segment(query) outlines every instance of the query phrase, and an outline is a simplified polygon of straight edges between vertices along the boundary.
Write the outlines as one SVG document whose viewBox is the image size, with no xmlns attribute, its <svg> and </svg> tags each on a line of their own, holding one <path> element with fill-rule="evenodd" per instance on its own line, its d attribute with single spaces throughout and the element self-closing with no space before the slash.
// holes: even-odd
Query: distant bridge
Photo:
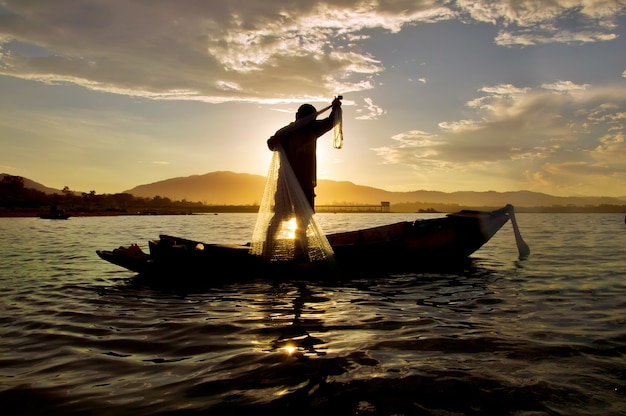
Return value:
<svg viewBox="0 0 626 416">
<path fill-rule="evenodd" d="M 318 212 L 349 213 L 359 213 L 386 212 L 390 212 L 390 201 L 381 201 L 380 205 L 363 205 L 359 204 L 341 205 L 315 205 L 315 211 Z"/>
</svg>

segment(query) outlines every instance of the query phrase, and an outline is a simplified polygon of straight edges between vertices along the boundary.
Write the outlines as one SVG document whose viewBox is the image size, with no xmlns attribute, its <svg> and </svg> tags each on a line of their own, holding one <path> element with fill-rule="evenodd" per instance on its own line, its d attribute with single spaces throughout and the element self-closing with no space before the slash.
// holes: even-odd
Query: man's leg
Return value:
<svg viewBox="0 0 626 416">
<path fill-rule="evenodd" d="M 265 261 L 271 261 L 272 257 L 273 257 L 276 244 L 276 236 L 280 228 L 282 222 L 290 216 L 292 211 L 288 193 L 283 180 L 282 182 L 279 176 L 278 182 L 278 186 L 274 196 L 274 213 L 267 228 L 265 240 L 263 246 L 263 251 L 262 256 Z"/>
<path fill-rule="evenodd" d="M 314 192 L 311 188 L 310 190 L 303 190 L 310 207 L 310 209 L 306 209 L 305 212 L 300 212 L 296 219 L 296 258 L 308 259 L 308 248 L 307 231 L 314 209 L 314 200 L 315 196 Z"/>
</svg>

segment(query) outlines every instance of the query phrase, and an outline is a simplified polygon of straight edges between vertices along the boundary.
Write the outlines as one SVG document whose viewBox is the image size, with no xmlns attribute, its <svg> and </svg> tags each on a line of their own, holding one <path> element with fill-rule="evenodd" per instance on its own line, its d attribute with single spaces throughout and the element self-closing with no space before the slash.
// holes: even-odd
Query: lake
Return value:
<svg viewBox="0 0 626 416">
<path fill-rule="evenodd" d="M 385 276 L 365 274 L 344 282 L 255 279 L 192 292 L 163 290 L 137 283 L 133 273 L 99 259 L 94 251 L 137 243 L 147 252 L 147 241 L 163 233 L 214 243 L 244 243 L 251 239 L 256 214 L 221 214 L 217 215 L 73 217 L 68 220 L 45 220 L 37 218 L 0 218 L 0 283 L 0 407 L 3 415 L 227 415 L 263 412 L 275 415 L 626 415 L 626 227 L 623 214 L 516 214 L 520 230 L 532 254 L 520 261 L 510 221 L 478 252 L 474 253 L 468 266 L 454 272 L 412 272 Z M 442 214 L 316 214 L 319 225 L 329 233 Z M 213 270 L 214 274 L 228 275 L 228 270 Z"/>
</svg>

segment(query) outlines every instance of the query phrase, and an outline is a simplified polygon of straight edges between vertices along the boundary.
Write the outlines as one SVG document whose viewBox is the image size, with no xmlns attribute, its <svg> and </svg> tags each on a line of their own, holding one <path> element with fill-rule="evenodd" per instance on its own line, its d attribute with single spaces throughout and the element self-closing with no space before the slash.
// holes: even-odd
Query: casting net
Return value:
<svg viewBox="0 0 626 416">
<path fill-rule="evenodd" d="M 294 173 L 283 148 L 279 145 L 273 153 L 259 210 L 250 246 L 250 254 L 262 256 L 265 262 L 285 261 L 294 259 L 308 261 L 325 261 L 334 267 L 334 255 L 333 250 L 315 218 L 314 213 Z M 343 143 L 342 120 L 342 110 L 339 106 L 334 113 L 332 146 L 337 149 L 342 148 Z M 332 104 L 279 130 L 276 134 L 282 134 L 296 129 L 315 120 L 317 116 L 331 108 Z"/>
<path fill-rule="evenodd" d="M 332 144 L 335 149 L 341 149 L 343 145 L 342 119 L 342 110 L 339 106 L 335 111 L 334 115 L 333 140 Z"/>
<path fill-rule="evenodd" d="M 279 145 L 273 155 L 267 177 L 266 184 L 251 242 L 250 253 L 262 257 L 267 262 L 285 261 L 294 259 L 308 261 L 325 261 L 334 265 L 334 253 L 326 237 L 316 220 L 312 209 L 291 167 L 282 147 Z"/>
</svg>

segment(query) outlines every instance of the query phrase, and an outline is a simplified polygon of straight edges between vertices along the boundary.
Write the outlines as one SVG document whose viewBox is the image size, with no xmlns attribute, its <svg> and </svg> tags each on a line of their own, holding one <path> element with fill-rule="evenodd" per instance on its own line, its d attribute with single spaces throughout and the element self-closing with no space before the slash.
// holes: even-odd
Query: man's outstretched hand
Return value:
<svg viewBox="0 0 626 416">
<path fill-rule="evenodd" d="M 267 141 L 268 148 L 273 151 L 275 150 L 279 142 L 279 139 L 275 136 L 271 136 Z"/>
</svg>

